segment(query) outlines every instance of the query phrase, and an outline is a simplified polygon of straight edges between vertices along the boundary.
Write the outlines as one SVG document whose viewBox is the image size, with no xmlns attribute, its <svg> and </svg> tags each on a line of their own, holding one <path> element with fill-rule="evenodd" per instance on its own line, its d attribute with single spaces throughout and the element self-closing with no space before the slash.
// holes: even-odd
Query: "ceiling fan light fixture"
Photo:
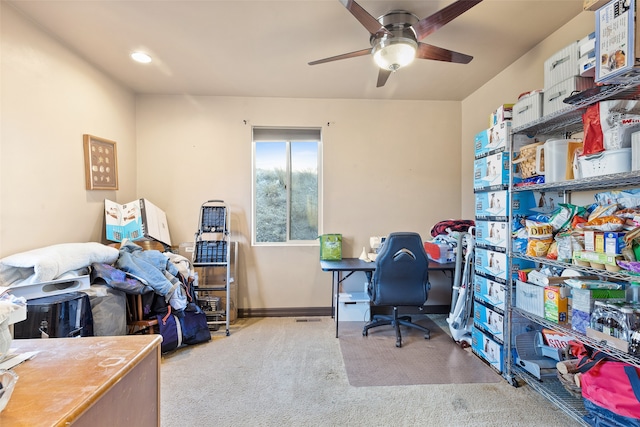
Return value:
<svg viewBox="0 0 640 427">
<path fill-rule="evenodd" d="M 144 63 L 144 64 L 152 62 L 152 60 L 151 56 L 144 52 L 140 51 L 136 51 L 131 53 L 131 58 L 135 61 L 140 63 Z"/>
<path fill-rule="evenodd" d="M 373 55 L 375 63 L 381 68 L 387 70 L 395 71 L 402 67 L 409 65 L 415 58 L 417 47 L 417 42 L 409 38 L 401 37 L 394 37 L 390 38 L 381 38 L 376 44 L 373 49 Z"/>
</svg>

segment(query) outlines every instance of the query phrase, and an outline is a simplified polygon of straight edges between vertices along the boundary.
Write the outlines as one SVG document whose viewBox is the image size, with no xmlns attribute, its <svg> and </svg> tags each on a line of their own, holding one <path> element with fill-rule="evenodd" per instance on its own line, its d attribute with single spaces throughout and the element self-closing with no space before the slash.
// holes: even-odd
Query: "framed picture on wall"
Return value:
<svg viewBox="0 0 640 427">
<path fill-rule="evenodd" d="M 117 151 L 116 142 L 84 133 L 83 137 L 84 147 L 85 172 L 86 190 L 118 190 Z"/>
</svg>

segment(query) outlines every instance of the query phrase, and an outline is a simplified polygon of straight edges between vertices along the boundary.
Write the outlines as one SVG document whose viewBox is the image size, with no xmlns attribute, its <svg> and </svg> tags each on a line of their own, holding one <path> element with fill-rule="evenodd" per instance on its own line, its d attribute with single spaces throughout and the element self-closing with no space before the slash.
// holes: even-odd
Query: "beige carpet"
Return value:
<svg viewBox="0 0 640 427">
<path fill-rule="evenodd" d="M 335 324 L 330 317 L 312 319 L 280 318 L 239 319 L 231 328 L 231 336 L 225 337 L 224 332 L 215 334 L 212 341 L 203 344 L 187 347 L 163 358 L 161 369 L 161 427 L 207 426 L 226 427 L 248 426 L 253 427 L 325 427 L 329 426 L 368 427 L 412 427 L 416 426 L 477 427 L 572 427 L 578 425 L 538 394 L 527 387 L 514 388 L 506 382 L 465 384 L 434 384 L 380 387 L 355 387 L 349 384 L 339 342 L 335 337 Z M 410 346 L 397 349 L 392 342 L 390 350 L 409 351 Z"/>
<path fill-rule="evenodd" d="M 469 350 L 463 349 L 447 334 L 430 319 L 423 317 L 415 322 L 431 330 L 430 340 L 424 339 L 424 334 L 418 330 L 401 327 L 402 348 L 395 347 L 395 330 L 390 326 L 383 326 L 371 329 L 367 337 L 362 336 L 363 322 L 340 322 L 339 341 L 348 379 L 350 385 L 358 387 L 369 386 L 386 386 L 432 384 L 450 384 L 493 383 L 501 381 L 501 377 Z"/>
</svg>

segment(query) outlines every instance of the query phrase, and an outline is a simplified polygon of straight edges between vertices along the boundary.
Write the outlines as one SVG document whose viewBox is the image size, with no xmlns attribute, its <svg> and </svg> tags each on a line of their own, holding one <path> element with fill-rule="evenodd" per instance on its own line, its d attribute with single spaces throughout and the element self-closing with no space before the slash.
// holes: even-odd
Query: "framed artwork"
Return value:
<svg viewBox="0 0 640 427">
<path fill-rule="evenodd" d="M 118 190 L 117 151 L 116 146 L 116 142 L 94 136 L 84 133 L 83 138 L 84 146 L 85 174 L 86 190 Z"/>
</svg>

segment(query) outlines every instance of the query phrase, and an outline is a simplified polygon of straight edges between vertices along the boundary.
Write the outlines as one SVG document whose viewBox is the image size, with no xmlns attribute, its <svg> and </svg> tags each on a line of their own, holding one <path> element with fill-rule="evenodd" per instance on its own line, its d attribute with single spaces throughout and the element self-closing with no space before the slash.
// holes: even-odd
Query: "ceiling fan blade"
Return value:
<svg viewBox="0 0 640 427">
<path fill-rule="evenodd" d="M 482 1 L 483 0 L 459 0 L 455 2 L 437 12 L 421 20 L 412 26 L 416 33 L 417 40 L 420 41 L 446 24 Z"/>
<path fill-rule="evenodd" d="M 384 86 L 387 80 L 392 72 L 391 70 L 386 70 L 381 68 L 380 67 L 378 76 L 377 85 L 376 87 L 380 87 Z"/>
<path fill-rule="evenodd" d="M 371 48 L 361 50 L 352 52 L 334 56 L 314 61 L 308 63 L 308 65 L 315 65 L 334 61 L 339 60 L 352 58 L 367 55 L 371 53 Z"/>
<path fill-rule="evenodd" d="M 435 60 L 455 63 L 467 64 L 474 58 L 471 56 L 439 47 L 423 43 L 419 43 L 415 58 Z"/>
<path fill-rule="evenodd" d="M 382 31 L 387 34 L 391 35 L 391 33 L 385 28 L 382 25 L 376 18 L 371 15 L 363 8 L 359 4 L 352 0 L 339 0 L 345 7 L 372 35 Z"/>
</svg>

